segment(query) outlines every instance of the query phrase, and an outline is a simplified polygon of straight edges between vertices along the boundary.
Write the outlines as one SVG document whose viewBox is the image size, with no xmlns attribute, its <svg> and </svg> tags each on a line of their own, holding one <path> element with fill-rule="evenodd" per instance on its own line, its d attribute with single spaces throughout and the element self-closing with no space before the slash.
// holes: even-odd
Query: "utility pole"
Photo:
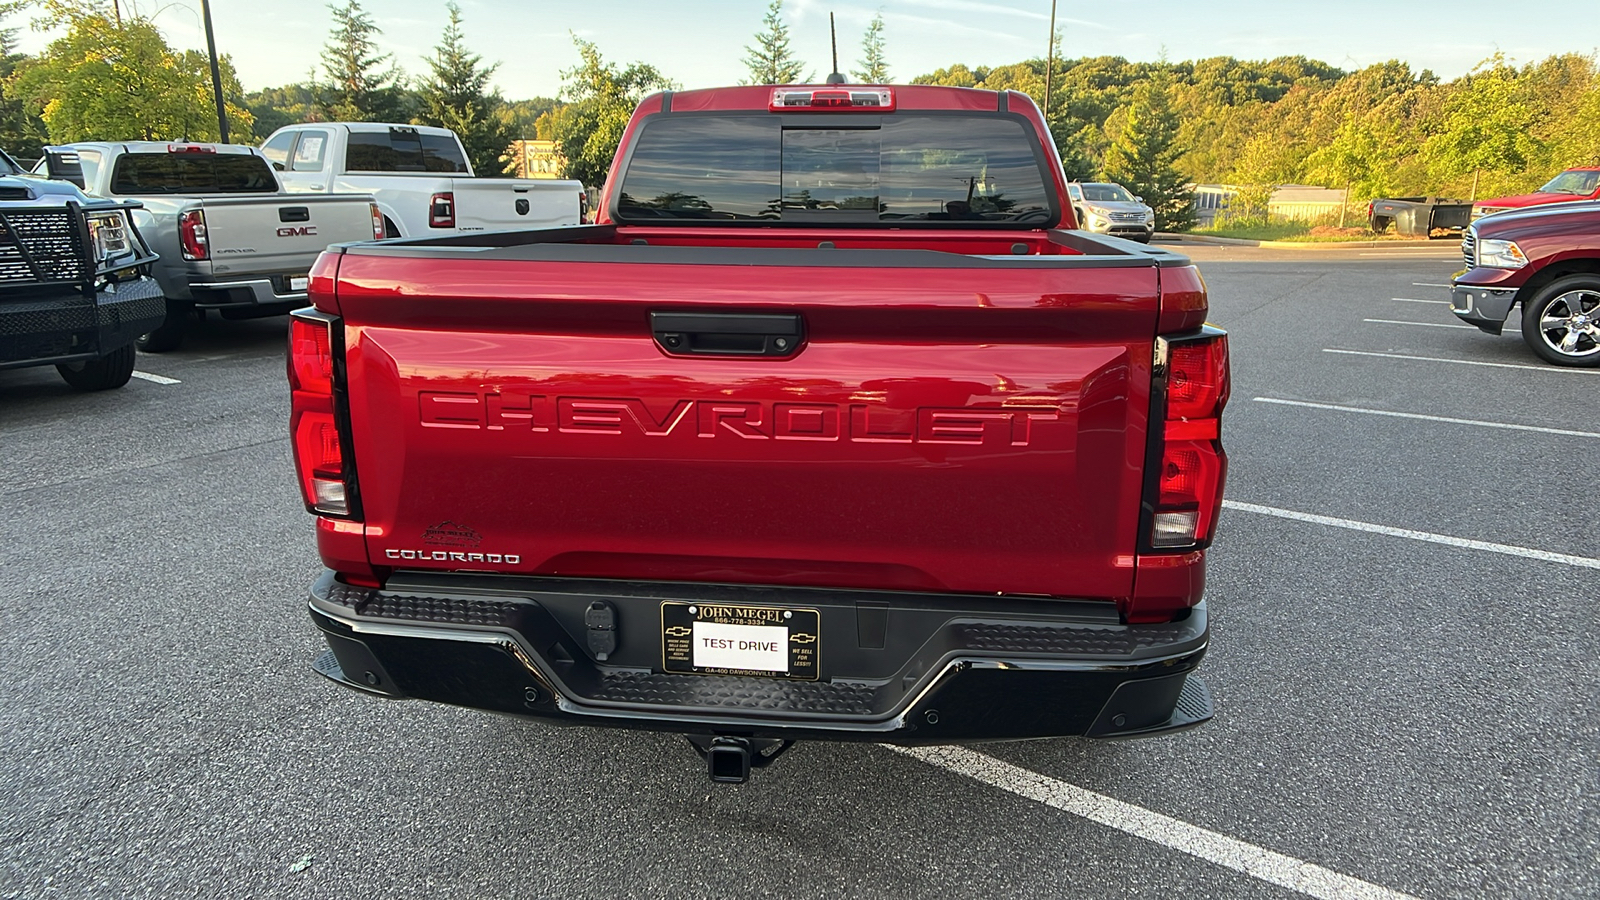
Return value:
<svg viewBox="0 0 1600 900">
<path fill-rule="evenodd" d="M 1053 77 L 1053 59 L 1057 0 L 1052 0 L 1049 33 L 1049 45 L 1047 53 L 1047 66 L 1043 113 L 1047 121 L 1050 110 L 1051 100 L 1051 92 Z"/>
<path fill-rule="evenodd" d="M 209 8 L 209 0 L 200 0 L 209 56 L 210 69 L 219 128 L 220 143 L 229 143 L 229 133 L 222 86 L 220 76 L 220 70 L 213 32 L 212 21 Z"/>
</svg>

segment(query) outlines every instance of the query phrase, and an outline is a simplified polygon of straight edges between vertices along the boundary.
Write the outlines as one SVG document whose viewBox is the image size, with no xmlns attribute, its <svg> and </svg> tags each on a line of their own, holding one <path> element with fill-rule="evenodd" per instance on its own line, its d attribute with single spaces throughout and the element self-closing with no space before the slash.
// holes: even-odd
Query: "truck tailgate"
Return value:
<svg viewBox="0 0 1600 900">
<path fill-rule="evenodd" d="M 460 231 L 492 231 L 569 226 L 581 223 L 581 213 L 578 186 L 572 181 L 530 179 L 453 178 L 452 183 L 456 212 L 456 225 Z"/>
<path fill-rule="evenodd" d="M 1054 257 L 995 259 L 922 251 L 826 251 L 754 251 L 625 246 L 583 248 L 588 260 L 418 257 L 351 248 L 339 264 L 337 303 L 344 320 L 352 438 L 370 558 L 378 566 L 631 578 L 1117 598 L 1131 594 L 1160 273 L 1154 266 Z M 785 358 L 671 355 L 651 335 L 651 312 L 798 314 L 805 326 L 802 350 Z M 436 286 L 475 285 L 456 294 Z"/>
<path fill-rule="evenodd" d="M 294 271 L 305 272 L 328 244 L 372 239 L 371 197 L 363 195 L 312 196 L 286 195 L 227 198 L 206 198 L 198 202 L 204 212 L 211 247 L 212 269 L 214 274 Z"/>
</svg>

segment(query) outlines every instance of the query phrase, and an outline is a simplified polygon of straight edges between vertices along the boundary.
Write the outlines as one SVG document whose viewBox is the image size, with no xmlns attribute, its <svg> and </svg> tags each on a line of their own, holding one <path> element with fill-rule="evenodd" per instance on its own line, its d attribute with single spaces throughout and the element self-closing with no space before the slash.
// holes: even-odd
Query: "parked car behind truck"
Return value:
<svg viewBox="0 0 1600 900">
<path fill-rule="evenodd" d="M 216 310 L 228 320 L 282 315 L 305 303 L 309 267 L 327 244 L 382 238 L 382 224 L 372 198 L 366 195 L 306 196 L 285 194 L 263 156 L 253 146 L 150 142 L 88 142 L 48 147 L 37 171 L 77 184 L 92 196 L 137 199 L 134 222 L 160 258 L 153 271 L 168 301 L 165 321 L 140 339 L 139 349 L 152 353 L 177 349 L 197 310 Z"/>
<path fill-rule="evenodd" d="M 1203 571 L 1223 492 L 1220 416 L 1230 390 L 1226 335 L 1208 325 L 1204 282 L 1184 256 L 1074 229 L 1071 200 L 1042 114 L 1025 94 L 930 86 L 743 87 L 652 95 L 640 104 L 622 138 L 596 225 L 331 247 L 313 271 L 311 307 L 291 321 L 292 423 L 297 472 L 326 570 L 310 590 L 311 616 L 330 648 L 314 664 L 327 678 L 376 695 L 427 699 L 556 721 L 687 733 L 717 780 L 738 781 L 796 737 L 914 744 L 1074 735 L 1133 737 L 1192 727 L 1211 716 L 1210 698 L 1195 671 L 1208 643 Z"/>
<path fill-rule="evenodd" d="M 459 233 L 576 225 L 582 221 L 583 185 L 567 180 L 477 177 L 456 135 L 446 128 L 376 123 L 308 123 L 278 129 L 261 147 L 288 191 L 299 193 L 346 192 L 373 194 L 384 217 L 388 236 L 426 237 Z"/>
<path fill-rule="evenodd" d="M 1068 183 L 1067 189 L 1078 226 L 1092 232 L 1128 238 L 1148 244 L 1154 233 L 1154 210 L 1121 185 L 1113 183 Z"/>
</svg>

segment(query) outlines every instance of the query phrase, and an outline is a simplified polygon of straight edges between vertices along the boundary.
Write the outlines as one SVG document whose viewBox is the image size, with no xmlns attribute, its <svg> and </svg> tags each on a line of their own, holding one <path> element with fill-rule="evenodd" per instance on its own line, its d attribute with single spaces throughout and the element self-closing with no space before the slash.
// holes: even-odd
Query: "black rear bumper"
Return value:
<svg viewBox="0 0 1600 900">
<path fill-rule="evenodd" d="M 314 663 L 319 672 L 343 684 L 382 696 L 420 698 L 503 713 L 585 724 L 695 734 L 787 739 L 865 740 L 909 744 L 1063 736 L 1136 737 L 1193 727 L 1212 716 L 1210 696 L 1193 671 L 1205 652 L 1208 635 L 1204 603 L 1181 622 L 1125 626 L 1109 604 L 974 596 L 481 576 L 398 576 L 382 591 L 344 585 L 325 572 L 310 591 L 311 616 L 330 646 Z M 663 671 L 661 604 L 684 601 L 818 609 L 821 678 L 812 682 L 753 676 L 678 674 Z M 616 646 L 602 663 L 590 650 L 584 613 L 598 599 L 614 609 Z"/>
</svg>

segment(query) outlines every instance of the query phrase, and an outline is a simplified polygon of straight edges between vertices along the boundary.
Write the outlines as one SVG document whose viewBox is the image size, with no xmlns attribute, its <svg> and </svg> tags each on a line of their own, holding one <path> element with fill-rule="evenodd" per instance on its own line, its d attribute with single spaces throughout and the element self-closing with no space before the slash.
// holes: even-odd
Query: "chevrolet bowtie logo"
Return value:
<svg viewBox="0 0 1600 900">
<path fill-rule="evenodd" d="M 675 637 L 682 637 L 690 635 L 692 631 L 691 627 L 681 626 L 673 626 L 665 629 L 665 635 Z"/>
<path fill-rule="evenodd" d="M 798 633 L 790 636 L 791 642 L 804 644 L 808 644 L 816 641 L 817 637 L 813 635 L 805 633 Z"/>
</svg>

